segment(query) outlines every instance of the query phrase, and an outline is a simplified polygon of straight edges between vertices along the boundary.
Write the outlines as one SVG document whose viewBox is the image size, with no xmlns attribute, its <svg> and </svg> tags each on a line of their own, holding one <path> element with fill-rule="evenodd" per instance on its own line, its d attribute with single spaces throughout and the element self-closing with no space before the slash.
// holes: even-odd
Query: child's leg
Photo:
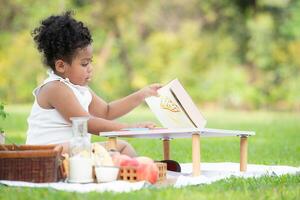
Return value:
<svg viewBox="0 0 300 200">
<path fill-rule="evenodd" d="M 116 150 L 122 154 L 128 155 L 128 156 L 132 157 L 136 157 L 137 155 L 136 151 L 134 149 L 131 144 L 130 144 L 127 142 L 123 140 L 117 140 L 117 148 Z M 108 150 L 109 150 L 108 147 L 108 142 L 96 142 L 99 144 L 104 147 Z"/>
</svg>

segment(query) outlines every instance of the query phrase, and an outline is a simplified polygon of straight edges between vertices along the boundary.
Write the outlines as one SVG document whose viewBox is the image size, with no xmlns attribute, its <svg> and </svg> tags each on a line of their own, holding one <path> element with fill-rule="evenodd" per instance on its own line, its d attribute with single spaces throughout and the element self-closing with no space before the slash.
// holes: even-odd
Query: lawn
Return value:
<svg viewBox="0 0 300 200">
<path fill-rule="evenodd" d="M 151 188 L 129 193 L 97 193 L 93 192 L 85 194 L 61 192 L 51 189 L 11 188 L 0 186 L 0 199 L 97 199 L 101 198 L 110 199 L 114 198 L 125 199 L 220 199 L 300 199 L 300 174 L 295 176 L 265 177 L 257 179 L 253 178 L 249 179 L 233 178 L 226 180 L 219 181 L 210 185 L 192 186 L 179 189 L 175 189 L 171 187 L 160 189 Z M 300 129 L 300 117 L 299 113 L 272 112 L 254 111 L 256 112 L 219 110 L 204 110 L 203 113 L 208 121 L 207 127 L 216 128 L 248 130 L 252 130 L 256 132 L 256 136 L 249 138 L 249 146 L 248 163 L 259 164 L 300 166 L 300 141 L 299 137 Z M 239 162 L 239 138 L 203 138 L 201 141 L 201 158 L 202 162 Z M 25 142 L 27 124 L 26 119 L 30 110 L 30 106 L 18 105 L 6 106 L 9 116 L 5 121 L 1 121 L 0 125 L 7 133 L 9 140 L 20 144 Z M 138 153 L 152 158 L 158 160 L 162 158 L 162 146 L 161 141 L 148 139 L 143 141 L 139 139 L 130 139 L 129 141 L 136 149 Z M 191 162 L 191 139 L 171 140 L 171 158 L 181 162 Z M 153 114 L 149 112 L 147 108 L 140 107 L 120 120 L 128 122 L 133 122 L 147 120 L 155 121 Z M 104 139 L 93 135 L 93 141 L 100 141 Z"/>
</svg>

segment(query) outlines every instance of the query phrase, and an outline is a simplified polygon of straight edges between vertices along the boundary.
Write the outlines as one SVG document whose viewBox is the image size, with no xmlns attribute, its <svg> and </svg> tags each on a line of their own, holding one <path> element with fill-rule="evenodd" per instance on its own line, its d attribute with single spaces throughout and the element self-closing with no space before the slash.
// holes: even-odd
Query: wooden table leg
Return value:
<svg viewBox="0 0 300 200">
<path fill-rule="evenodd" d="M 247 171 L 247 149 L 248 147 L 247 136 L 241 136 L 240 139 L 240 171 L 243 172 Z"/>
<path fill-rule="evenodd" d="M 192 137 L 192 154 L 193 170 L 193 176 L 199 176 L 201 172 L 200 171 L 200 159 L 201 161 L 200 156 L 201 156 L 200 149 L 200 134 L 193 134 Z"/>
<path fill-rule="evenodd" d="M 164 160 L 169 160 L 170 158 L 170 139 L 163 139 L 163 148 Z"/>
<path fill-rule="evenodd" d="M 117 138 L 115 137 L 109 137 L 108 140 L 108 150 L 117 150 Z"/>
</svg>

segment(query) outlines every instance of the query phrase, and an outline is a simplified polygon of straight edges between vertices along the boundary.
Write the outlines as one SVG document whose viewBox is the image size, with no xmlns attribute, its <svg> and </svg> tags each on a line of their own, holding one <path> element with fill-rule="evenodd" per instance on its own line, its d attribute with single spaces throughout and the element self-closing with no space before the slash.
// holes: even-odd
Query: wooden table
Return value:
<svg viewBox="0 0 300 200">
<path fill-rule="evenodd" d="M 200 137 L 221 137 L 236 136 L 240 137 L 240 171 L 247 171 L 247 149 L 248 147 L 247 138 L 256 134 L 251 131 L 228 130 L 203 128 L 204 129 L 194 128 L 183 128 L 171 129 L 157 128 L 155 129 L 137 129 L 108 132 L 102 132 L 98 134 L 104 137 L 108 137 L 108 145 L 110 149 L 116 149 L 116 145 L 117 137 L 132 138 L 150 138 L 152 139 L 157 138 L 163 140 L 163 149 L 164 159 L 170 159 L 170 140 L 178 138 L 192 138 L 192 156 L 193 172 L 193 176 L 199 176 L 201 172 L 200 169 L 200 159 L 201 155 L 200 144 Z"/>
</svg>

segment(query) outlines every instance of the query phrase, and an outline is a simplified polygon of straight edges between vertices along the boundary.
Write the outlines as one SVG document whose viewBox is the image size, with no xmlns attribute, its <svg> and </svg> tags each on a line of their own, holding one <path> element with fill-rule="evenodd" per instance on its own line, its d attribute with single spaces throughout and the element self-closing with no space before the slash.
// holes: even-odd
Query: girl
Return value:
<svg viewBox="0 0 300 200">
<path fill-rule="evenodd" d="M 32 35 L 39 51 L 43 54 L 45 64 L 50 69 L 48 73 L 49 77 L 38 87 L 33 92 L 35 99 L 28 121 L 27 144 L 62 144 L 64 147 L 64 152 L 68 152 L 68 143 L 72 136 L 72 131 L 70 119 L 72 117 L 89 116 L 88 125 L 88 132 L 96 135 L 100 132 L 118 130 L 125 128 L 138 127 L 152 128 L 156 125 L 150 122 L 145 122 L 137 124 L 130 124 L 120 123 L 113 120 L 126 114 L 143 102 L 145 98 L 153 95 L 157 95 L 157 91 L 161 86 L 158 84 L 153 84 L 138 91 L 122 99 L 107 103 L 93 92 L 87 85 L 91 81 L 92 75 L 92 56 L 93 52 L 92 45 L 92 38 L 88 29 L 83 23 L 74 19 L 69 12 L 56 16 L 51 16 L 41 22 L 41 25 L 32 31 Z M 136 156 L 136 153 L 132 146 L 123 141 L 118 141 L 117 150 L 124 154 L 131 156 Z"/>
</svg>

